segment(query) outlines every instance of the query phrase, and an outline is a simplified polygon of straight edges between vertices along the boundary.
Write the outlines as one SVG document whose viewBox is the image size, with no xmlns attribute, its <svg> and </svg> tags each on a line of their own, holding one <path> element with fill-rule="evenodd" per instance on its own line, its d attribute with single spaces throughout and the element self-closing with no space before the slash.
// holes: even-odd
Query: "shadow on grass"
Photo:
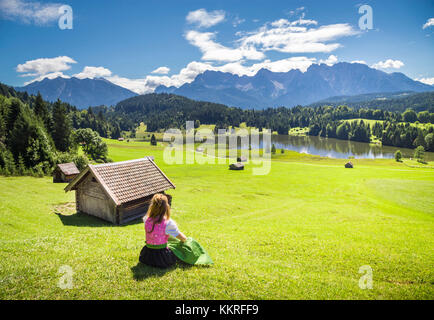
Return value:
<svg viewBox="0 0 434 320">
<path fill-rule="evenodd" d="M 181 262 L 182 261 L 177 261 L 176 264 L 168 268 L 157 268 L 146 265 L 140 262 L 138 262 L 136 266 L 130 268 L 133 274 L 133 278 L 138 281 L 153 277 L 161 277 L 170 272 L 176 269 L 183 269 L 183 271 L 190 269 L 190 268 L 194 266 Z"/>
<path fill-rule="evenodd" d="M 111 223 L 101 219 L 81 212 L 77 212 L 73 214 L 63 214 L 59 212 L 53 211 L 59 218 L 64 226 L 88 227 L 121 227 L 143 223 L 142 219 L 138 219 L 134 220 L 122 225 L 115 225 Z"/>
<path fill-rule="evenodd" d="M 113 226 L 112 224 L 96 217 L 91 216 L 84 213 L 78 212 L 74 214 L 70 214 L 66 215 L 58 212 L 54 212 L 65 226 L 89 227 L 108 227 Z"/>
</svg>

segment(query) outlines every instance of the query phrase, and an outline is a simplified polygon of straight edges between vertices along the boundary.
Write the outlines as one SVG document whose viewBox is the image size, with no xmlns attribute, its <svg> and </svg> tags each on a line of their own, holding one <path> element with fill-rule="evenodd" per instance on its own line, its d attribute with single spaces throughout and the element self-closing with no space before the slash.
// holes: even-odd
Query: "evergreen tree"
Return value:
<svg viewBox="0 0 434 320">
<path fill-rule="evenodd" d="M 9 133 L 13 128 L 15 122 L 18 117 L 21 113 L 22 111 L 23 105 L 21 101 L 15 98 L 10 99 L 10 104 L 7 111 L 7 117 L 6 128 Z"/>
<path fill-rule="evenodd" d="M 60 151 L 64 152 L 70 149 L 71 145 L 71 139 L 72 125 L 65 106 L 59 99 L 53 104 L 53 130 L 52 135 L 56 148 Z"/>
<path fill-rule="evenodd" d="M 156 146 L 157 145 L 157 141 L 155 136 L 153 133 L 150 141 L 150 143 L 152 146 Z"/>
<path fill-rule="evenodd" d="M 21 154 L 26 167 L 30 168 L 41 162 L 46 162 L 46 168 L 53 164 L 54 164 L 52 143 L 45 129 L 39 120 L 35 118 L 33 111 L 26 105 L 25 105 L 15 122 L 13 128 L 10 133 L 9 140 L 9 147 L 16 161 L 18 161 Z"/>
<path fill-rule="evenodd" d="M 47 104 L 42 98 L 41 94 L 38 91 L 38 95 L 36 97 L 34 105 L 34 111 L 35 115 L 41 119 L 44 124 L 44 125 L 48 132 L 52 132 L 52 120 L 49 110 L 48 112 Z"/>
<path fill-rule="evenodd" d="M 121 137 L 121 131 L 119 125 L 116 124 L 113 129 L 113 131 L 111 135 L 112 140 L 113 139 L 117 139 Z"/>
<path fill-rule="evenodd" d="M 18 157 L 17 169 L 17 173 L 20 175 L 25 175 L 27 172 L 23 157 L 22 157 L 21 153 Z"/>
</svg>

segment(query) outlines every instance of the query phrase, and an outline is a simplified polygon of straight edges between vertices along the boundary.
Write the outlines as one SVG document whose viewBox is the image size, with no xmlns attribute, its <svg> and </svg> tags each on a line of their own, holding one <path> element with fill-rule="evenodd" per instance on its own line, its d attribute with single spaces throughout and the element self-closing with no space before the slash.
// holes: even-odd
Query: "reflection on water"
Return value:
<svg viewBox="0 0 434 320">
<path fill-rule="evenodd" d="M 414 150 L 389 146 L 381 146 L 358 142 L 334 139 L 330 138 L 324 138 L 309 136 L 272 135 L 272 143 L 274 143 L 277 149 L 291 150 L 303 153 L 335 158 L 343 158 L 347 159 L 351 156 L 355 158 L 394 158 L 394 154 L 396 150 L 400 149 L 404 157 L 413 157 Z M 434 153 L 430 152 L 425 152 L 425 160 L 430 161 L 434 161 Z M 259 147 L 262 148 L 262 141 L 261 139 Z M 252 145 L 252 147 L 258 147 L 253 145 Z"/>
</svg>

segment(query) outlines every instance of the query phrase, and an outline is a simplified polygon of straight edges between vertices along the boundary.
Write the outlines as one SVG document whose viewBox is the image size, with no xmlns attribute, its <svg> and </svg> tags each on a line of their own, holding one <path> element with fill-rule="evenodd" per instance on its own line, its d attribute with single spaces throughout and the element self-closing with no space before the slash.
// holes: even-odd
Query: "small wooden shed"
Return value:
<svg viewBox="0 0 434 320">
<path fill-rule="evenodd" d="M 127 161 L 97 165 L 90 165 L 75 178 L 64 190 L 67 192 L 75 189 L 76 207 L 77 211 L 95 216 L 118 225 L 123 224 L 141 217 L 145 215 L 153 195 L 157 193 L 163 193 L 169 189 L 176 187 L 154 162 L 150 156 L 145 158 Z M 172 197 L 168 195 L 170 203 Z"/>
<path fill-rule="evenodd" d="M 243 164 L 239 162 L 238 163 L 234 163 L 229 166 L 229 169 L 232 170 L 244 170 L 244 164 Z"/>
<path fill-rule="evenodd" d="M 76 166 L 73 162 L 69 163 L 58 164 L 53 172 L 53 182 L 55 183 L 64 182 L 68 182 L 68 183 L 74 179 L 80 172 Z"/>
<path fill-rule="evenodd" d="M 349 162 L 345 164 L 345 168 L 353 168 L 354 167 L 352 162 Z"/>
</svg>

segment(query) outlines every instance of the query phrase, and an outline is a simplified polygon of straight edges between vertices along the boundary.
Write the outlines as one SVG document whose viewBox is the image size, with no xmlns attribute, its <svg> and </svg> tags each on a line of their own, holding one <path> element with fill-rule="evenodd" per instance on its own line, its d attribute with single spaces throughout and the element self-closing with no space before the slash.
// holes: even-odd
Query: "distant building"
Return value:
<svg viewBox="0 0 434 320">
<path fill-rule="evenodd" d="M 124 139 L 125 138 L 122 137 L 118 138 L 118 141 L 124 141 Z"/>
<path fill-rule="evenodd" d="M 69 182 L 73 180 L 80 172 L 76 166 L 73 162 L 69 163 L 58 164 L 53 172 L 53 181 L 54 183 L 65 182 Z"/>
<path fill-rule="evenodd" d="M 64 190 L 67 192 L 75 189 L 76 207 L 77 211 L 92 215 L 116 224 L 123 224 L 141 217 L 145 215 L 153 195 L 157 193 L 163 193 L 168 190 L 176 187 L 154 162 L 149 156 L 145 158 L 127 161 L 97 165 L 90 165 L 73 180 Z M 170 204 L 172 196 L 168 195 Z"/>
</svg>

